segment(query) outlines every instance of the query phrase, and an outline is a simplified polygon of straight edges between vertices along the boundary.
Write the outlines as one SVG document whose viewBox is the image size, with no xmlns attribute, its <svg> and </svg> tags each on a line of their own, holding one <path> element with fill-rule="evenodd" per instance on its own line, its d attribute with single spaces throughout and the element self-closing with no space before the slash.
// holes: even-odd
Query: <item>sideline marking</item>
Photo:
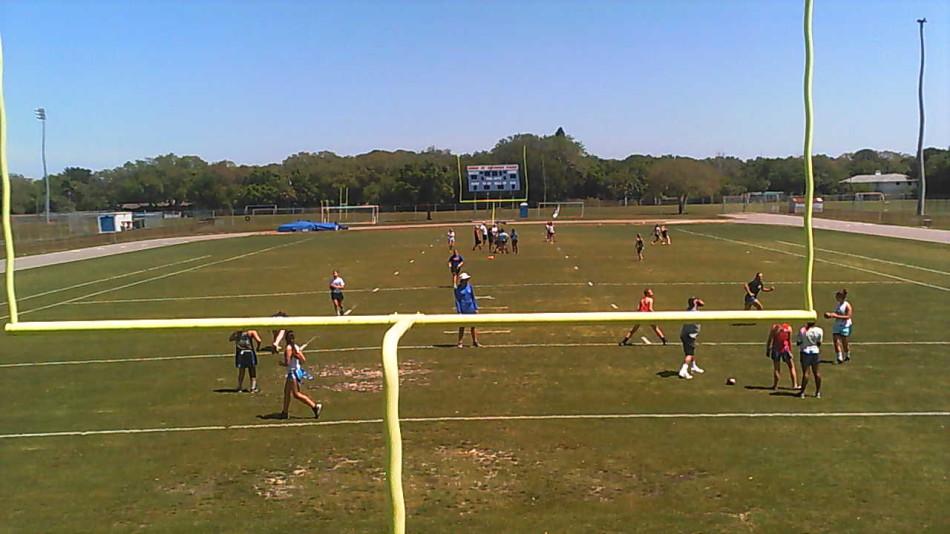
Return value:
<svg viewBox="0 0 950 534">
<path fill-rule="evenodd" d="M 197 257 L 188 259 L 157 266 L 100 279 L 76 284 L 69 286 L 33 294 L 23 297 L 18 297 L 17 300 L 19 302 L 77 288 L 114 280 L 177 265 L 197 261 L 211 257 L 211 255 L 204 255 Z M 0 306 L 7 306 L 8 302 L 0 302 Z"/>
<path fill-rule="evenodd" d="M 947 272 L 915 265 L 898 262 L 860 255 L 852 253 L 844 252 L 829 249 L 817 248 L 814 249 L 821 252 L 853 257 L 902 267 L 920 270 L 927 272 L 950 276 L 950 272 Z M 776 242 L 800 248 L 804 248 L 804 245 L 783 241 L 778 241 Z"/>
<path fill-rule="evenodd" d="M 72 365 L 143 362 L 233 357 L 234 352 L 167 356 L 75 360 L 68 360 L 37 362 L 24 362 L 0 364 L 0 368 L 9 368 Z M 596 343 L 518 343 L 484 345 L 483 348 L 494 349 L 519 348 L 573 348 L 596 347 L 616 347 L 616 343 L 610 342 L 598 342 Z M 901 345 L 920 346 L 943 346 L 950 345 L 950 341 L 868 341 L 866 342 L 851 342 L 857 346 L 897 346 Z M 381 350 L 381 345 L 369 346 L 309 349 L 308 353 L 320 353 L 376 351 Z M 762 345 L 762 342 L 702 342 L 701 345 L 718 346 L 751 346 Z M 448 348 L 443 346 L 431 345 L 407 345 L 400 346 L 400 350 L 434 350 Z M 489 331 L 485 330 L 478 333 L 510 333 L 510 331 Z M 443 331 L 444 334 L 458 333 L 456 331 Z M 661 348 L 662 344 L 655 347 Z"/>
<path fill-rule="evenodd" d="M 841 263 L 816 257 L 815 261 L 865 272 L 909 283 L 943 291 L 950 291 L 950 288 L 909 279 L 856 266 L 845 263 Z M 805 255 L 756 244 L 708 234 L 679 229 L 680 232 L 727 242 L 761 249 L 802 258 L 806 257 Z"/>
<path fill-rule="evenodd" d="M 238 299 L 314 295 L 323 295 L 327 290 L 315 290 L 311 291 L 276 292 L 266 293 L 165 297 L 118 299 L 109 299 L 69 302 L 68 305 L 88 305 L 179 301 Z M 706 282 L 698 281 L 696 282 L 597 282 L 598 286 L 636 287 L 645 286 L 740 286 L 746 282 L 712 281 Z M 591 282 L 551 282 L 549 283 L 500 284 L 483 284 L 478 287 L 510 288 L 563 286 L 574 287 L 589 286 Z M 447 286 L 414 286 L 408 287 L 361 289 L 348 289 L 346 293 L 367 293 L 438 290 L 446 290 Z M 890 280 L 872 281 L 816 281 L 813 285 L 894 285 L 913 284 L 917 282 L 894 281 Z M 802 282 L 769 281 L 774 285 L 802 285 Z M 496 300 L 494 296 L 478 296 L 478 300 Z"/>
<path fill-rule="evenodd" d="M 538 415 L 495 415 L 473 416 L 417 417 L 403 417 L 399 423 L 487 422 L 502 421 L 592 420 L 676 419 L 702 419 L 706 418 L 721 419 L 753 418 L 839 418 L 924 417 L 950 417 L 949 411 L 909 411 L 903 412 L 778 412 L 668 413 L 562 414 Z M 380 424 L 384 420 L 377 418 L 328 421 L 306 421 L 287 423 L 265 424 L 210 425 L 206 426 L 122 429 L 89 430 L 31 433 L 0 434 L 0 439 L 9 439 L 139 434 L 175 433 L 205 431 L 250 430 L 315 426 L 334 426 L 372 424 Z"/>
<path fill-rule="evenodd" d="M 236 260 L 277 249 L 302 243 L 315 238 L 311 238 L 278 245 L 207 263 L 152 277 L 111 288 L 109 288 L 78 297 L 75 297 L 64 301 L 26 310 L 20 312 L 21 316 L 26 314 L 44 310 L 60 306 L 103 294 L 112 292 L 127 288 L 189 272 L 211 266 Z M 7 319 L 9 316 L 2 316 L 0 319 Z"/>
<path fill-rule="evenodd" d="M 649 339 L 644 336 L 641 336 L 641 340 L 642 340 L 644 344 L 648 345 L 652 345 L 652 344 L 649 340 Z"/>
</svg>

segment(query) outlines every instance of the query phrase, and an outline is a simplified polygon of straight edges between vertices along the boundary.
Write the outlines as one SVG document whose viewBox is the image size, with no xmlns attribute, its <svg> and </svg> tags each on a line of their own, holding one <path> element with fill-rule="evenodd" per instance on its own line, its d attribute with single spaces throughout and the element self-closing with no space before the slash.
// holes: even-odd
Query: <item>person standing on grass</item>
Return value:
<svg viewBox="0 0 950 534">
<path fill-rule="evenodd" d="M 489 252 L 491 252 L 491 243 L 489 240 L 489 231 L 487 226 L 483 223 L 481 223 L 480 228 L 483 243 L 488 247 Z"/>
<path fill-rule="evenodd" d="M 551 244 L 555 244 L 555 230 L 554 223 L 550 221 L 546 223 L 545 227 L 546 241 Z"/>
<path fill-rule="evenodd" d="M 678 374 L 679 377 L 685 379 L 692 379 L 694 374 L 701 374 L 705 371 L 699 367 L 696 362 L 696 341 L 700 332 L 701 326 L 699 323 L 687 323 L 682 326 L 681 330 L 680 339 L 682 343 L 684 352 L 684 361 Z M 694 312 L 699 310 L 699 308 L 704 306 L 704 302 L 695 296 L 688 299 L 688 306 L 687 311 Z"/>
<path fill-rule="evenodd" d="M 287 343 L 281 365 L 287 367 L 284 390 L 283 407 L 279 419 L 287 419 L 291 397 L 298 400 L 308 406 L 312 411 L 315 418 L 319 418 L 322 408 L 322 404 L 314 402 L 309 396 L 300 391 L 300 384 L 304 377 L 304 371 L 301 364 L 307 361 L 301 348 L 296 344 L 294 332 L 289 330 L 286 335 Z"/>
<path fill-rule="evenodd" d="M 345 282 L 342 278 L 339 272 L 334 270 L 332 274 L 331 280 L 329 285 L 331 300 L 333 304 L 336 315 L 340 316 L 344 315 L 343 303 L 344 299 L 343 291 L 345 287 Z"/>
<path fill-rule="evenodd" d="M 452 277 L 452 281 L 453 287 L 458 286 L 458 278 L 464 263 L 464 259 L 455 248 L 448 260 L 448 264 Z"/>
<path fill-rule="evenodd" d="M 805 398 L 805 392 L 808 381 L 808 372 L 810 369 L 815 379 L 816 387 L 815 398 L 821 398 L 820 392 L 822 381 L 819 370 L 820 358 L 820 348 L 823 338 L 823 330 L 816 325 L 814 321 L 810 321 L 799 332 L 797 343 L 800 349 L 800 359 L 802 368 L 801 387 L 798 397 Z"/>
<path fill-rule="evenodd" d="M 646 288 L 643 293 L 644 296 L 640 299 L 637 311 L 640 312 L 654 312 L 654 294 L 651 288 Z M 636 324 L 631 329 L 618 344 L 621 346 L 625 346 L 629 344 L 630 339 L 638 330 L 640 328 L 640 324 Z M 651 327 L 665 346 L 668 343 L 662 331 L 657 325 L 651 323 Z"/>
<path fill-rule="evenodd" d="M 761 310 L 764 308 L 758 298 L 758 294 L 761 292 L 770 292 L 775 290 L 774 286 L 766 287 L 764 284 L 762 272 L 757 272 L 755 275 L 753 280 L 745 284 L 744 285 L 745 294 L 744 301 L 744 309 L 749 310 L 753 308 L 757 310 Z"/>
<path fill-rule="evenodd" d="M 477 223 L 474 227 L 474 244 L 471 251 L 475 251 L 477 249 L 481 250 L 482 248 L 481 231 Z"/>
<path fill-rule="evenodd" d="M 447 238 L 448 246 L 449 250 L 453 250 L 455 248 L 456 234 L 453 228 L 450 228 L 447 233 Z"/>
<path fill-rule="evenodd" d="M 656 244 L 656 243 L 660 242 L 661 238 L 660 235 L 661 234 L 660 230 L 660 226 L 659 224 L 655 224 L 653 231 L 653 237 L 651 243 L 652 244 Z"/>
<path fill-rule="evenodd" d="M 279 353 L 282 350 L 280 344 L 284 338 L 286 333 L 286 329 L 275 329 L 271 331 L 273 340 L 271 346 L 271 351 L 275 354 Z M 278 311 L 271 316 L 274 317 L 287 317 L 288 315 L 282 311 Z"/>
<path fill-rule="evenodd" d="M 643 256 L 644 242 L 640 234 L 636 233 L 635 248 L 637 256 L 638 261 L 643 261 Z"/>
<path fill-rule="evenodd" d="M 233 332 L 228 339 L 235 343 L 235 365 L 238 370 L 237 386 L 236 392 L 244 392 L 243 386 L 245 370 L 249 373 L 251 383 L 250 392 L 255 393 L 259 392 L 256 376 L 257 356 L 262 341 L 257 331 L 253 330 L 241 330 Z"/>
<path fill-rule="evenodd" d="M 664 224 L 660 228 L 661 240 L 661 244 L 671 245 L 671 239 L 668 228 Z"/>
<path fill-rule="evenodd" d="M 798 380 L 791 349 L 791 343 L 792 327 L 787 323 L 777 323 L 772 325 L 766 344 L 766 356 L 772 360 L 773 366 L 773 383 L 771 387 L 772 391 L 777 389 L 780 377 L 781 363 L 786 362 L 793 384 L 793 389 L 799 389 Z"/>
<path fill-rule="evenodd" d="M 518 241 L 519 237 L 515 228 L 512 228 L 511 234 L 510 239 L 511 237 L 511 246 L 513 254 L 518 254 Z"/>
<path fill-rule="evenodd" d="M 471 277 L 468 273 L 463 272 L 459 276 L 459 284 L 454 290 L 456 310 L 458 314 L 478 314 L 478 309 L 477 300 L 474 293 L 473 287 L 469 281 Z M 457 348 L 463 348 L 463 341 L 465 326 L 458 328 L 458 335 Z M 480 346 L 477 337 L 477 329 L 473 326 L 470 328 L 474 348 Z"/>
<path fill-rule="evenodd" d="M 848 293 L 846 289 L 842 289 L 837 292 L 835 296 L 837 303 L 834 312 L 825 312 L 824 317 L 835 320 L 832 331 L 837 363 L 841 364 L 850 360 L 849 339 L 851 334 L 853 309 L 851 304 L 847 300 Z"/>
</svg>

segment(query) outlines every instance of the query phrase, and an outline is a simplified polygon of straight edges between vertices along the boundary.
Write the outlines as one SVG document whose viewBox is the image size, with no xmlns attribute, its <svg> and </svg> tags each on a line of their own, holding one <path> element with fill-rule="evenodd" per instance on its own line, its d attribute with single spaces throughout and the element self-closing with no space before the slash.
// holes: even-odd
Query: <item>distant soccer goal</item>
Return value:
<svg viewBox="0 0 950 534">
<path fill-rule="evenodd" d="M 245 206 L 244 211 L 244 215 L 276 215 L 278 212 L 278 206 L 275 204 L 271 204 L 269 205 L 251 205 Z"/>
<path fill-rule="evenodd" d="M 886 195 L 882 192 L 856 192 L 854 198 L 855 201 L 873 201 L 886 202 Z"/>
<path fill-rule="evenodd" d="M 565 201 L 561 202 L 539 202 L 536 209 L 539 218 L 557 219 L 576 219 L 584 217 L 584 210 L 585 206 L 583 201 Z"/>
<path fill-rule="evenodd" d="M 333 206 L 325 205 L 321 207 L 321 222 L 328 223 L 333 222 L 350 225 L 374 225 L 378 223 L 379 209 L 378 205 Z"/>
</svg>

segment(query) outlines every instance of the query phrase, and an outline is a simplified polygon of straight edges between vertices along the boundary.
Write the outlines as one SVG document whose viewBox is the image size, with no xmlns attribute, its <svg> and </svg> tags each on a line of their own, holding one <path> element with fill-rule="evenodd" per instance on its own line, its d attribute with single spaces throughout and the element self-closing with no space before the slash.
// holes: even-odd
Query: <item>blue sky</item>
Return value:
<svg viewBox="0 0 950 534">
<path fill-rule="evenodd" d="M 39 157 L 40 126 L 31 113 L 38 105 L 48 108 L 48 157 L 51 173 L 71 165 L 100 169 L 167 152 L 247 163 L 276 162 L 295 152 L 327 150 L 353 155 L 377 148 L 419 150 L 431 145 L 462 152 L 489 148 L 502 137 L 518 132 L 551 133 L 560 125 L 601 157 L 624 157 L 632 153 L 693 155 L 784 156 L 802 151 L 802 2 L 793 0 L 682 1 L 404 2 L 42 1 L 0 0 L 0 31 L 4 46 L 10 170 L 36 177 L 43 173 Z M 836 154 L 868 147 L 912 153 L 916 150 L 918 41 L 916 18 L 927 16 L 927 146 L 950 146 L 950 2 L 922 0 L 816 0 L 815 152 Z"/>
</svg>

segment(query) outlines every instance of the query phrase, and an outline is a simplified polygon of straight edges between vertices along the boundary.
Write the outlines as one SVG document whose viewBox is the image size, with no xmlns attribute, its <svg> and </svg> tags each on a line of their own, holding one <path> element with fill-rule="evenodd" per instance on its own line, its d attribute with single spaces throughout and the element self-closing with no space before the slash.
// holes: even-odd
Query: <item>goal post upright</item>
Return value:
<svg viewBox="0 0 950 534">
<path fill-rule="evenodd" d="M 10 322 L 15 324 L 18 320 L 17 300 L 15 294 L 14 274 L 15 268 L 15 253 L 13 241 L 11 217 L 11 183 L 9 177 L 7 154 L 7 124 L 5 108 L 3 85 L 3 73 L 4 69 L 2 37 L 0 35 L 0 180 L 2 180 L 2 207 L 3 231 L 5 255 L 5 285 L 8 304 Z"/>
</svg>

